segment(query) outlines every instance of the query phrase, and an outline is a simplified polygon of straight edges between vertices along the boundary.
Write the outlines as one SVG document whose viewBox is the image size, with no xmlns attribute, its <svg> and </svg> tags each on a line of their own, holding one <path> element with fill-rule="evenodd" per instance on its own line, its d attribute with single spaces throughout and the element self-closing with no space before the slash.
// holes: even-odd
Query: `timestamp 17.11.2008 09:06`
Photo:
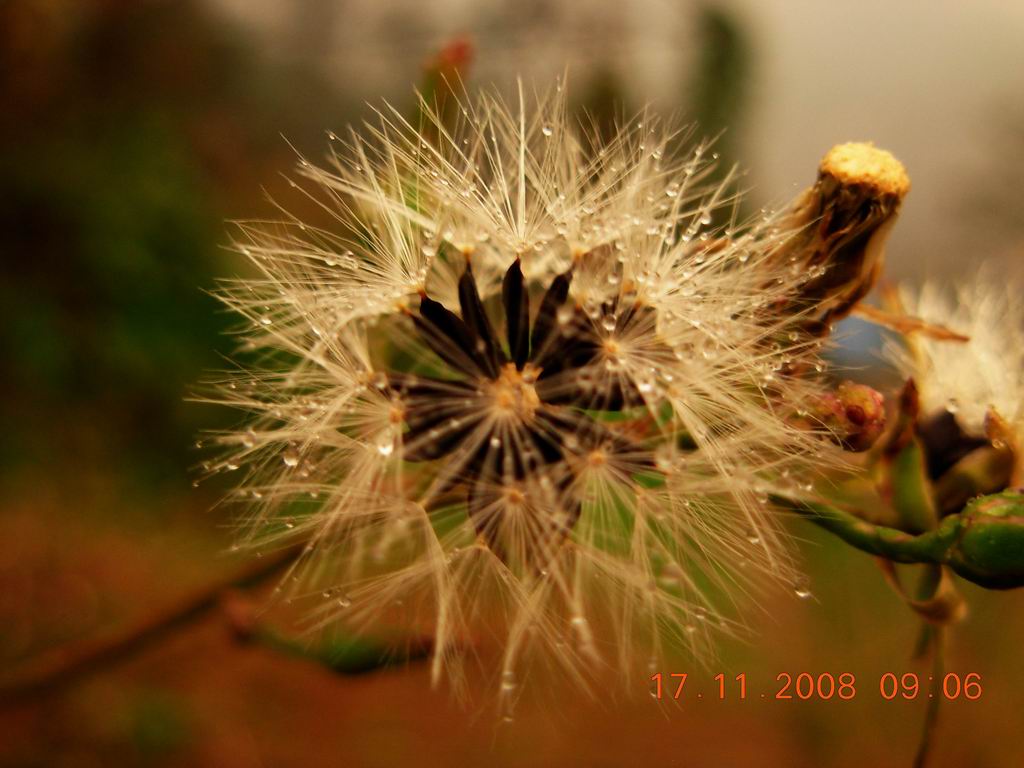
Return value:
<svg viewBox="0 0 1024 768">
<path fill-rule="evenodd" d="M 755 691 L 749 688 L 746 672 L 730 677 L 722 673 L 715 675 L 708 690 L 696 690 L 692 674 L 679 672 L 656 672 L 649 677 L 651 696 L 658 700 L 674 700 L 703 699 L 720 700 L 749 698 L 783 700 L 852 700 L 860 693 L 856 676 L 849 672 L 834 674 L 826 672 L 816 675 L 806 672 L 794 674 L 783 672 L 776 676 L 774 685 L 763 691 Z M 900 674 L 886 671 L 866 688 L 885 701 L 940 697 L 950 700 L 978 701 L 983 693 L 981 674 L 975 672 L 965 673 L 949 672 L 937 680 L 930 676 L 909 672 Z"/>
</svg>

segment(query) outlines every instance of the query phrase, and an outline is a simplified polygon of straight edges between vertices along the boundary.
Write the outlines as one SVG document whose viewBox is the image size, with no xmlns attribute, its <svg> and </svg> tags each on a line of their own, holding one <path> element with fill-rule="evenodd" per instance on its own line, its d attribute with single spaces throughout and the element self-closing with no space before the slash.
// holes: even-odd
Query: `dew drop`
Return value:
<svg viewBox="0 0 1024 768">
<path fill-rule="evenodd" d="M 394 451 L 395 446 L 394 439 L 389 435 L 377 444 L 377 450 L 380 455 L 386 457 L 391 455 Z"/>
<path fill-rule="evenodd" d="M 506 669 L 503 673 L 502 677 L 501 688 L 502 693 L 507 694 L 513 692 L 516 688 L 516 680 L 514 671 L 510 669 Z"/>
<path fill-rule="evenodd" d="M 812 593 L 806 581 L 800 580 L 794 584 L 793 589 L 794 593 L 799 599 L 804 600 L 808 599 L 812 597 Z"/>
</svg>

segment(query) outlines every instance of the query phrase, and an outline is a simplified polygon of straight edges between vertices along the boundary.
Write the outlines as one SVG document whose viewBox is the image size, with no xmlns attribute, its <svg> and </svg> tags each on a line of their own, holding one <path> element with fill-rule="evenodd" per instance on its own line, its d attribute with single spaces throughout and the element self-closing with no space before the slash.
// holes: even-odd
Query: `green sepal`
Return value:
<svg viewBox="0 0 1024 768">
<path fill-rule="evenodd" d="M 882 484 L 892 507 L 896 513 L 899 528 L 911 533 L 921 533 L 934 529 L 938 521 L 932 486 L 928 476 L 924 451 L 917 438 L 913 437 L 893 456 L 880 465 L 888 470 Z"/>
</svg>

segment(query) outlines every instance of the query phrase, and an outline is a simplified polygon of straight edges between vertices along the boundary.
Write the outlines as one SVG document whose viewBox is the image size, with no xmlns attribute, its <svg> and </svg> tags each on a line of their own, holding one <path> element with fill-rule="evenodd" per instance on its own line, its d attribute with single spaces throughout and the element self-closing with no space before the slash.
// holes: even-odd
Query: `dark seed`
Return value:
<svg viewBox="0 0 1024 768">
<path fill-rule="evenodd" d="M 553 341 L 552 336 L 557 324 L 557 313 L 567 299 L 572 277 L 572 269 L 556 277 L 544 295 L 539 309 L 535 319 L 531 342 L 532 351 L 531 358 L 536 359 L 545 355 Z"/>
<path fill-rule="evenodd" d="M 413 320 L 425 343 L 447 363 L 467 375 L 476 377 L 486 373 L 487 365 L 477 348 L 477 336 L 463 320 L 427 296 L 422 296 L 420 306 L 420 317 L 413 315 Z"/>
<path fill-rule="evenodd" d="M 462 320 L 483 344 L 482 356 L 486 366 L 486 374 L 492 378 L 497 378 L 499 367 L 507 361 L 499 345 L 481 300 L 476 282 L 472 273 L 470 263 L 467 258 L 465 269 L 458 283 L 458 290 Z"/>
<path fill-rule="evenodd" d="M 527 361 L 529 353 L 529 296 L 524 284 L 524 278 L 521 268 L 520 260 L 516 259 L 507 271 L 503 280 L 502 295 L 506 313 L 507 333 L 510 355 L 518 370 L 521 370 Z"/>
</svg>

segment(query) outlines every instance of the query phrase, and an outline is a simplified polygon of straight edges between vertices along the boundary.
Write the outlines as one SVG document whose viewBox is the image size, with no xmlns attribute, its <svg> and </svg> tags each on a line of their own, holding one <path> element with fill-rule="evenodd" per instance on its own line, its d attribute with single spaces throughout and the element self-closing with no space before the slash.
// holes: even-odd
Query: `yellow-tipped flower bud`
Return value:
<svg viewBox="0 0 1024 768">
<path fill-rule="evenodd" d="M 802 264 L 812 278 L 804 287 L 801 297 L 806 303 L 816 307 L 814 331 L 825 333 L 831 324 L 847 316 L 875 285 L 882 271 L 885 241 L 896 219 L 902 201 L 910 188 L 909 178 L 903 166 L 892 154 L 869 143 L 854 142 L 834 146 L 821 161 L 817 182 L 804 193 L 791 213 L 791 222 L 806 229 L 803 240 L 787 251 L 785 256 Z"/>
</svg>

